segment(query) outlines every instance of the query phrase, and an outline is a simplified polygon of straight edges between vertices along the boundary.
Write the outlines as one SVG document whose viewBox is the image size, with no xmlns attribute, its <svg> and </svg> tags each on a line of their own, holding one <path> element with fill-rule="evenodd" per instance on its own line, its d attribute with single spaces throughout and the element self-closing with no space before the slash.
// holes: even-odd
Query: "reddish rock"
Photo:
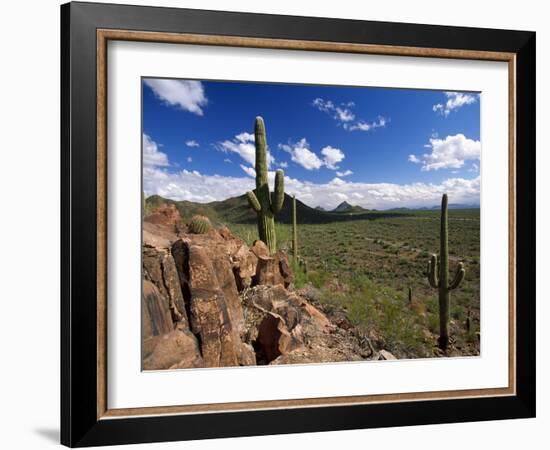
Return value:
<svg viewBox="0 0 550 450">
<path fill-rule="evenodd" d="M 285 252 L 281 251 L 276 253 L 276 258 L 278 261 L 279 269 L 285 288 L 288 288 L 293 285 L 294 281 L 294 275 L 290 266 L 288 256 Z"/>
<path fill-rule="evenodd" d="M 270 286 L 281 285 L 285 287 L 289 287 L 293 283 L 294 279 L 286 253 L 279 251 L 271 256 L 266 244 L 259 240 L 256 240 L 251 250 L 258 259 L 255 277 L 254 284 L 259 285 L 266 285 Z"/>
<path fill-rule="evenodd" d="M 213 265 L 205 249 L 197 245 L 190 245 L 188 249 L 189 281 L 190 293 L 190 321 L 192 332 L 200 337 L 202 354 L 206 367 L 238 366 L 238 352 L 241 342 L 233 329 L 227 305 Z"/>
<path fill-rule="evenodd" d="M 150 223 L 167 226 L 175 228 L 181 223 L 181 217 L 179 212 L 177 208 L 174 204 L 165 204 L 155 209 L 145 216 L 143 220 Z"/>
<path fill-rule="evenodd" d="M 279 356 L 288 353 L 292 348 L 292 337 L 286 326 L 284 321 L 279 315 L 272 313 L 267 313 L 260 325 L 258 331 L 258 336 L 257 341 L 261 347 L 266 358 L 267 362 L 271 362 Z"/>
<path fill-rule="evenodd" d="M 381 360 L 396 360 L 397 358 L 391 353 L 385 350 L 380 350 L 378 359 Z"/>
<path fill-rule="evenodd" d="M 189 330 L 184 330 L 176 329 L 167 334 L 154 338 L 154 345 L 147 354 L 148 342 L 145 343 L 144 347 L 143 370 L 149 370 L 174 369 L 181 368 L 204 367 L 204 362 L 201 356 L 197 340 Z"/>
<path fill-rule="evenodd" d="M 143 340 L 155 336 L 159 336 L 170 332 L 174 329 L 174 325 L 172 321 L 170 311 L 167 303 L 160 293 L 156 286 L 148 280 L 143 280 L 142 303 L 142 332 Z"/>
<path fill-rule="evenodd" d="M 243 243 L 232 256 L 233 264 L 233 270 L 238 290 L 241 291 L 246 288 L 249 288 L 252 284 L 253 278 L 256 273 L 256 268 L 258 263 L 258 259 L 254 253 L 249 249 L 247 245 Z"/>
<path fill-rule="evenodd" d="M 182 320 L 186 325 L 188 322 L 185 307 L 184 297 L 183 297 L 179 278 L 173 257 L 167 249 L 153 248 L 145 245 L 142 250 L 143 275 L 145 279 L 152 282 L 157 288 L 164 302 L 168 307 L 171 313 L 173 322 L 176 323 Z"/>
</svg>

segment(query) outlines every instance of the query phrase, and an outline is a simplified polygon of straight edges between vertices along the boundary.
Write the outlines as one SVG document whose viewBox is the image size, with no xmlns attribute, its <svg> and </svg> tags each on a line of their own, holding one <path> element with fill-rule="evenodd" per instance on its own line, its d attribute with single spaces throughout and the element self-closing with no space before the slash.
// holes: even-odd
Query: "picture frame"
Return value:
<svg viewBox="0 0 550 450">
<path fill-rule="evenodd" d="M 322 431 L 535 417 L 535 144 L 535 32 L 350 20 L 71 2 L 61 7 L 61 444 L 74 447 Z M 508 149 L 501 154 L 508 159 L 508 243 L 509 266 L 508 305 L 508 387 L 502 388 L 337 397 L 309 398 L 191 405 L 149 406 L 145 408 L 111 409 L 107 401 L 107 319 L 107 204 L 107 134 L 107 44 L 111 41 L 123 41 L 247 48 L 337 53 L 506 62 L 508 66 Z"/>
</svg>

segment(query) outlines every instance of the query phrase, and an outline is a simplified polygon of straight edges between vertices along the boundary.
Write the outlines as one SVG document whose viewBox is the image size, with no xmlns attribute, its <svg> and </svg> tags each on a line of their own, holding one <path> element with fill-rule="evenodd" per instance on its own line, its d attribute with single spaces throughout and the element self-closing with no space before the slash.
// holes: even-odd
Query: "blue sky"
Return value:
<svg viewBox="0 0 550 450">
<path fill-rule="evenodd" d="M 270 172 L 282 167 L 285 172 L 286 190 L 311 206 L 334 207 L 342 201 L 378 209 L 407 206 L 430 206 L 438 203 L 442 192 L 448 192 L 451 203 L 479 203 L 480 113 L 480 95 L 473 93 L 377 88 L 214 81 L 147 79 L 142 82 L 143 117 L 144 187 L 146 195 L 157 194 L 177 200 L 183 199 L 201 202 L 220 200 L 243 193 L 254 186 L 254 154 L 253 133 L 254 119 L 258 114 L 264 118 L 271 158 Z"/>
</svg>

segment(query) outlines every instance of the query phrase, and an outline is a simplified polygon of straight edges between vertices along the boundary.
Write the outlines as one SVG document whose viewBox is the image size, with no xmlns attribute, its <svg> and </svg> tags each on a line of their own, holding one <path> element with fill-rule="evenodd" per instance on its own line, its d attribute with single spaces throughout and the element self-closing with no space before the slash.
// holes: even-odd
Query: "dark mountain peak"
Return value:
<svg viewBox="0 0 550 450">
<path fill-rule="evenodd" d="M 343 201 L 343 202 L 339 204 L 336 208 L 333 209 L 334 212 L 342 212 L 350 210 L 354 207 L 347 202 L 348 201 Z"/>
</svg>

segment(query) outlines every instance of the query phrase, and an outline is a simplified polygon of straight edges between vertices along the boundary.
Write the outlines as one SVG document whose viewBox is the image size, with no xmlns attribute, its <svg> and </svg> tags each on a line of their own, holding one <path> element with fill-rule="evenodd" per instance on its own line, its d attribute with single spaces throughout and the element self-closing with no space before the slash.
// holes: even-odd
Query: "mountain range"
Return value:
<svg viewBox="0 0 550 450">
<path fill-rule="evenodd" d="M 174 204 L 184 219 L 197 214 L 208 216 L 214 223 L 255 223 L 257 219 L 256 213 L 249 207 L 246 195 L 229 198 L 225 200 L 206 203 L 198 203 L 185 200 L 179 201 L 167 199 L 157 195 L 146 198 L 146 207 L 150 209 L 158 207 L 164 204 Z M 331 211 L 327 211 L 320 207 L 312 208 L 296 199 L 297 214 L 300 219 L 300 223 L 311 224 L 319 224 L 338 221 L 373 219 L 385 217 L 399 217 L 410 213 L 415 209 L 399 208 L 384 211 L 368 210 L 356 205 L 352 205 L 344 201 Z M 292 224 L 292 197 L 285 193 L 285 198 L 282 209 L 277 215 L 277 222 Z M 449 208 L 453 209 L 464 208 L 479 208 L 479 206 L 469 205 L 450 204 Z M 439 205 L 431 207 L 418 208 L 417 210 L 430 210 L 439 209 Z"/>
</svg>

